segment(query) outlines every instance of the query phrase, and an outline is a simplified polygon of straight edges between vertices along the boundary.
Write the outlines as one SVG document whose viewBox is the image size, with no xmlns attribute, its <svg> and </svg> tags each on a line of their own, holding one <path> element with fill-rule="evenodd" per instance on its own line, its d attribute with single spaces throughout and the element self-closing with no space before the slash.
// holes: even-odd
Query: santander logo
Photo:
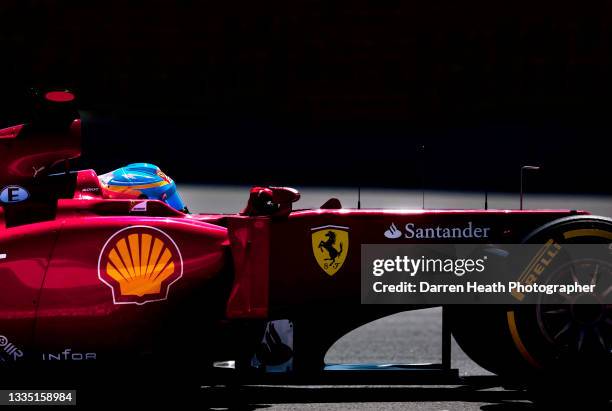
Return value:
<svg viewBox="0 0 612 411">
<path fill-rule="evenodd" d="M 389 239 L 396 239 L 402 236 L 403 234 L 395 225 L 393 222 L 390 227 L 384 232 L 384 236 Z"/>
<path fill-rule="evenodd" d="M 438 225 L 432 226 L 420 226 L 414 223 L 406 223 L 401 231 L 393 222 L 384 233 L 384 236 L 389 239 L 397 239 L 401 238 L 410 239 L 467 239 L 474 238 L 479 239 L 490 238 L 491 227 L 477 226 L 471 220 L 464 225 L 448 226 L 442 226 Z"/>
</svg>

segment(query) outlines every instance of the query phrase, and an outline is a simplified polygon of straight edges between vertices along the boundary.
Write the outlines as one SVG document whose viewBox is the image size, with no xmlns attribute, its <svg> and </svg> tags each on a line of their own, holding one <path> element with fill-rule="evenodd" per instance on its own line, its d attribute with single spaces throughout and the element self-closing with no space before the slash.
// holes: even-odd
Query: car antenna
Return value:
<svg viewBox="0 0 612 411">
<path fill-rule="evenodd" d="M 485 174 L 484 177 L 483 181 L 484 195 L 484 210 L 488 210 L 488 196 L 489 192 L 490 180 L 491 176 L 489 174 Z"/>
<path fill-rule="evenodd" d="M 425 169 L 424 171 L 425 165 L 425 146 L 426 145 L 422 144 L 418 147 L 421 153 L 421 174 L 422 196 L 422 209 L 425 209 Z"/>
<path fill-rule="evenodd" d="M 539 166 L 537 166 L 523 165 L 520 170 L 520 205 L 519 209 L 523 211 L 524 195 L 524 171 L 538 171 L 542 168 Z"/>
<path fill-rule="evenodd" d="M 358 196 L 357 205 L 357 209 L 361 209 L 361 188 L 362 187 L 358 186 Z"/>
</svg>

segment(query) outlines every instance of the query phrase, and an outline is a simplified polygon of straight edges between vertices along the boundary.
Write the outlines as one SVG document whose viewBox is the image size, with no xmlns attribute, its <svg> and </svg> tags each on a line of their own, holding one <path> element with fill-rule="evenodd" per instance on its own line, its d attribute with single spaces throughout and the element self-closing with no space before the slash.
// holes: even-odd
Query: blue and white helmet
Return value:
<svg viewBox="0 0 612 411">
<path fill-rule="evenodd" d="M 144 163 L 133 163 L 100 176 L 99 177 L 101 184 L 108 190 L 119 195 L 131 198 L 142 198 L 159 200 L 163 201 L 178 211 L 186 212 L 187 210 L 176 188 L 176 185 L 173 180 L 162 172 L 159 167 L 152 164 Z"/>
</svg>

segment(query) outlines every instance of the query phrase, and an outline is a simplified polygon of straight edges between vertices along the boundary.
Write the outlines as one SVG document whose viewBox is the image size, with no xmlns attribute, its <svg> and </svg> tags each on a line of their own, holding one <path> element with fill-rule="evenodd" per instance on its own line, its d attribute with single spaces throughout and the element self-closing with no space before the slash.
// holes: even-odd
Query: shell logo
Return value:
<svg viewBox="0 0 612 411">
<path fill-rule="evenodd" d="M 140 304 L 167 299 L 170 287 L 175 282 L 182 277 L 183 267 L 182 257 L 179 248 L 169 235 L 157 228 L 146 226 L 132 226 L 118 231 L 109 238 L 101 251 L 98 264 L 98 275 L 101 281 L 106 284 L 112 289 L 114 304 Z"/>
</svg>

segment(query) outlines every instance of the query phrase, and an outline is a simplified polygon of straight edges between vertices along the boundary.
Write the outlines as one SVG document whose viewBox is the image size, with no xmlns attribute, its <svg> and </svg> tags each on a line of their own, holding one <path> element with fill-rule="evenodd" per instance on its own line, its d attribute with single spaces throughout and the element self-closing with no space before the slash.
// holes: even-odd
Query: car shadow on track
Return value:
<svg viewBox="0 0 612 411">
<path fill-rule="evenodd" d="M 540 408 L 530 402 L 526 392 L 515 390 L 489 390 L 487 386 L 477 388 L 464 386 L 442 387 L 425 387 L 403 386 L 384 387 L 360 386 L 342 387 L 318 386 L 242 386 L 238 387 L 203 387 L 201 394 L 202 404 L 206 409 L 253 410 L 269 408 L 273 404 L 296 404 L 319 403 L 325 404 L 360 403 L 411 403 L 420 402 L 487 403 L 480 409 L 490 411 L 521 410 L 535 410 Z"/>
</svg>

